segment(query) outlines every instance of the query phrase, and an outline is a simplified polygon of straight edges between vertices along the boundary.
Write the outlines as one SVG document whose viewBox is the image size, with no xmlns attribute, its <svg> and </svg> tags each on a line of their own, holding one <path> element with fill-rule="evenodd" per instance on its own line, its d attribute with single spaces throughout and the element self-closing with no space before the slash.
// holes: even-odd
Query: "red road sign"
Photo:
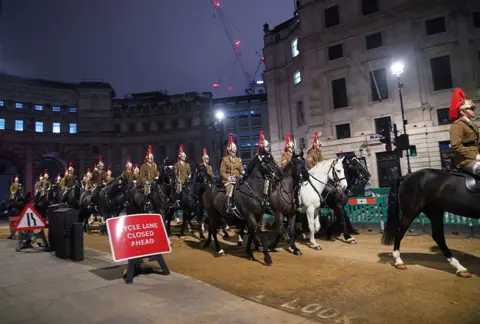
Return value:
<svg viewBox="0 0 480 324">
<path fill-rule="evenodd" d="M 113 260 L 119 262 L 131 259 L 146 257 L 153 255 L 170 253 L 171 249 L 162 217 L 160 214 L 137 214 L 111 218 L 107 220 L 107 227 Z"/>
<path fill-rule="evenodd" d="M 40 215 L 33 207 L 31 204 L 27 204 L 21 214 L 20 214 L 18 222 L 16 223 L 12 220 L 11 222 L 12 226 L 15 231 L 26 231 L 38 229 L 42 229 L 46 228 L 46 222 Z"/>
<path fill-rule="evenodd" d="M 352 198 L 348 200 L 348 204 L 353 205 L 363 205 L 376 204 L 377 201 L 376 198 Z"/>
<path fill-rule="evenodd" d="M 10 225 L 11 223 L 11 228 L 16 231 L 17 226 L 20 219 L 20 217 L 18 216 L 12 216 L 14 217 L 9 217 Z"/>
</svg>

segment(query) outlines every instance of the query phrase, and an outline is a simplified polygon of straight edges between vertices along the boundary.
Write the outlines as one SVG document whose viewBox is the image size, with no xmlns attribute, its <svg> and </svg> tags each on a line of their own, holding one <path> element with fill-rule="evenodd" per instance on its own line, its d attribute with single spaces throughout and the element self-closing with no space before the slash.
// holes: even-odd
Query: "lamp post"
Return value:
<svg viewBox="0 0 480 324">
<path fill-rule="evenodd" d="M 217 156 L 218 162 L 218 167 L 220 170 L 220 165 L 222 157 L 222 149 L 223 149 L 222 145 L 222 141 L 224 137 L 224 122 L 225 115 L 223 111 L 218 109 L 215 113 L 215 135 L 217 134 L 217 130 L 220 133 L 218 146 L 219 147 Z"/>
<path fill-rule="evenodd" d="M 407 136 L 406 127 L 406 123 L 404 110 L 403 99 L 402 91 L 403 87 L 403 84 L 400 78 L 400 77 L 403 73 L 404 67 L 403 63 L 399 62 L 395 62 L 391 67 L 392 74 L 396 76 L 397 78 L 398 87 L 402 117 L 402 121 L 403 129 L 405 136 Z M 410 158 L 410 154 L 407 146 L 406 152 L 407 164 L 407 172 L 411 174 Z"/>
</svg>

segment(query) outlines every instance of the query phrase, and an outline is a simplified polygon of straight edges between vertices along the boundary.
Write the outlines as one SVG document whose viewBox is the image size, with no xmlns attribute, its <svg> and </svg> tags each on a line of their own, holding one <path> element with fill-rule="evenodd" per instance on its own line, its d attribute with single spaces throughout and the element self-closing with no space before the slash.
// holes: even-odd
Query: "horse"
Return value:
<svg viewBox="0 0 480 324">
<path fill-rule="evenodd" d="M 274 182 L 272 187 L 273 189 L 270 198 L 270 204 L 273 214 L 274 214 L 277 227 L 277 237 L 269 247 L 273 252 L 281 237 L 285 232 L 285 228 L 283 224 L 283 216 L 287 217 L 289 232 L 289 238 L 290 248 L 294 255 L 301 255 L 302 254 L 295 244 L 295 226 L 297 210 L 295 204 L 295 194 L 298 194 L 297 188 L 305 181 L 309 180 L 309 174 L 305 164 L 302 151 L 300 155 L 297 155 L 294 151 L 292 158 L 283 171 L 283 176 L 281 180 Z"/>
<path fill-rule="evenodd" d="M 358 233 L 352 226 L 349 218 L 345 212 L 345 207 L 348 201 L 348 197 L 352 195 L 356 191 L 359 186 L 368 182 L 371 176 L 370 174 L 363 164 L 359 161 L 357 157 L 353 156 L 354 157 L 345 157 L 343 164 L 348 185 L 348 186 L 345 190 L 341 190 L 330 182 L 326 186 L 322 194 L 326 207 L 331 208 L 336 216 L 336 221 L 332 224 L 326 227 L 325 233 L 328 240 L 331 240 L 333 236 L 342 232 L 344 237 L 345 241 L 352 244 L 356 243 L 356 239 L 349 234 L 354 233 Z"/>
<path fill-rule="evenodd" d="M 480 179 L 464 172 L 449 171 L 427 168 L 409 174 L 399 179 L 392 185 L 388 198 L 388 215 L 382 239 L 382 243 L 386 245 L 394 244 L 393 252 L 394 266 L 399 269 L 406 269 L 406 266 L 400 256 L 400 243 L 412 222 L 422 212 L 428 217 L 431 223 L 432 237 L 441 250 L 444 256 L 455 269 L 458 277 L 469 278 L 473 277 L 468 270 L 453 256 L 445 241 L 443 220 L 445 211 L 469 218 L 478 219 L 480 214 L 480 187 L 479 183 Z"/>
<path fill-rule="evenodd" d="M 49 189 L 42 189 L 42 191 L 38 192 L 36 197 L 34 199 L 34 207 L 37 212 L 45 219 L 47 218 L 46 216 L 48 208 L 50 204 L 54 203 L 54 196 L 53 189 L 51 188 Z"/>
<path fill-rule="evenodd" d="M 324 190 L 326 185 L 329 181 L 333 183 L 335 187 L 340 186 L 341 191 L 347 188 L 348 184 L 346 180 L 343 165 L 344 157 L 326 160 L 317 163 L 313 168 L 309 170 L 309 181 L 302 186 L 300 192 L 300 201 L 305 206 L 310 234 L 310 244 L 313 249 L 318 250 L 322 249 L 315 239 L 314 234 L 320 230 L 320 223 L 317 217 L 318 209 L 321 205 L 323 200 L 321 195 Z"/>
<path fill-rule="evenodd" d="M 121 177 L 117 177 L 109 182 L 98 191 L 97 197 L 96 201 L 102 221 L 103 226 L 105 219 L 115 216 L 119 214 L 123 208 L 123 204 L 117 201 L 117 197 L 123 194 L 124 189 L 123 185 L 123 181 Z"/>
<path fill-rule="evenodd" d="M 171 233 L 171 222 L 173 217 L 175 201 L 175 175 L 173 167 L 168 166 L 164 165 L 161 169 L 158 179 L 155 181 L 151 190 L 151 201 L 153 210 L 162 215 L 164 218 L 165 225 L 167 233 L 170 237 Z M 135 200 L 139 200 L 136 197 Z"/>
<path fill-rule="evenodd" d="M 221 224 L 223 217 L 232 218 L 238 218 L 242 222 L 247 222 L 248 230 L 249 234 L 246 251 L 250 260 L 255 260 L 252 251 L 251 246 L 254 236 L 258 236 L 262 244 L 265 264 L 270 265 L 273 263 L 266 244 L 266 238 L 259 225 L 263 217 L 262 194 L 263 194 L 264 180 L 267 178 L 274 178 L 281 177 L 281 171 L 270 154 L 261 158 L 257 155 L 251 163 L 251 171 L 246 179 L 240 180 L 235 184 L 233 201 L 237 209 L 234 211 L 234 215 L 226 215 L 225 206 L 226 195 L 224 190 L 220 189 L 216 186 L 212 186 L 206 190 L 203 196 L 203 202 L 206 209 L 209 222 L 209 234 L 203 248 L 209 247 L 213 236 L 215 243 L 216 252 L 220 255 L 224 255 L 224 251 L 220 247 L 217 236 L 217 231 Z"/>
</svg>

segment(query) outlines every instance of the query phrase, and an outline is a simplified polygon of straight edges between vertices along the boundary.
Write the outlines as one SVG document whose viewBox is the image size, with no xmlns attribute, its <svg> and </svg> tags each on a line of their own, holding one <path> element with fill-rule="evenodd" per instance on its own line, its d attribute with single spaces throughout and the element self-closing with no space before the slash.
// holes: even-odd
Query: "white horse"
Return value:
<svg viewBox="0 0 480 324">
<path fill-rule="evenodd" d="M 317 251 L 322 249 L 315 239 L 314 234 L 320 230 L 320 224 L 319 217 L 316 217 L 322 202 L 322 198 L 321 196 L 326 184 L 330 181 L 343 190 L 348 186 L 345 176 L 343 165 L 343 161 L 344 157 L 338 158 L 321 161 L 309 171 L 310 177 L 309 181 L 302 185 L 300 192 L 300 202 L 305 206 L 310 234 L 310 246 Z"/>
</svg>

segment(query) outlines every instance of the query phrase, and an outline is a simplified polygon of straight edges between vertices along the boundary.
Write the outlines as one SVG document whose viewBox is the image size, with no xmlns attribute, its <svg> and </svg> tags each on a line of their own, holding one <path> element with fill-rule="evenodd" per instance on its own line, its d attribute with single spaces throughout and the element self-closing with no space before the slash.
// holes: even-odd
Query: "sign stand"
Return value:
<svg viewBox="0 0 480 324">
<path fill-rule="evenodd" d="M 39 233 L 36 234 L 32 232 L 34 231 L 29 231 L 23 232 L 25 231 L 19 231 L 18 234 L 18 239 L 19 237 L 18 243 L 16 248 L 16 252 L 20 252 L 22 249 L 29 248 L 26 245 L 25 241 L 31 240 L 33 238 L 39 238 L 43 240 L 45 242 L 46 246 L 44 246 L 46 252 L 47 250 L 47 253 L 50 249 L 50 245 L 46 237 L 45 233 L 43 229 L 41 229 Z"/>
<path fill-rule="evenodd" d="M 45 235 L 44 229 L 47 227 L 46 222 L 40 215 L 33 207 L 31 204 L 27 204 L 23 210 L 18 218 L 10 218 L 10 223 L 13 230 L 14 231 L 18 232 L 18 243 L 15 251 L 19 252 L 26 247 L 26 242 L 30 241 L 35 238 L 39 238 L 43 240 L 46 245 L 45 247 L 47 251 L 50 247 L 49 243 Z M 40 228 L 40 232 L 36 234 L 32 231 Z"/>
<path fill-rule="evenodd" d="M 124 277 L 127 284 L 133 283 L 133 278 L 137 275 L 142 273 L 140 266 L 143 262 L 143 258 L 136 258 L 128 260 L 128 264 L 126 269 L 124 269 Z M 166 263 L 161 254 L 157 254 L 159 255 L 154 255 L 149 257 L 149 261 L 157 261 L 162 269 L 161 275 L 170 275 L 170 272 Z"/>
</svg>

